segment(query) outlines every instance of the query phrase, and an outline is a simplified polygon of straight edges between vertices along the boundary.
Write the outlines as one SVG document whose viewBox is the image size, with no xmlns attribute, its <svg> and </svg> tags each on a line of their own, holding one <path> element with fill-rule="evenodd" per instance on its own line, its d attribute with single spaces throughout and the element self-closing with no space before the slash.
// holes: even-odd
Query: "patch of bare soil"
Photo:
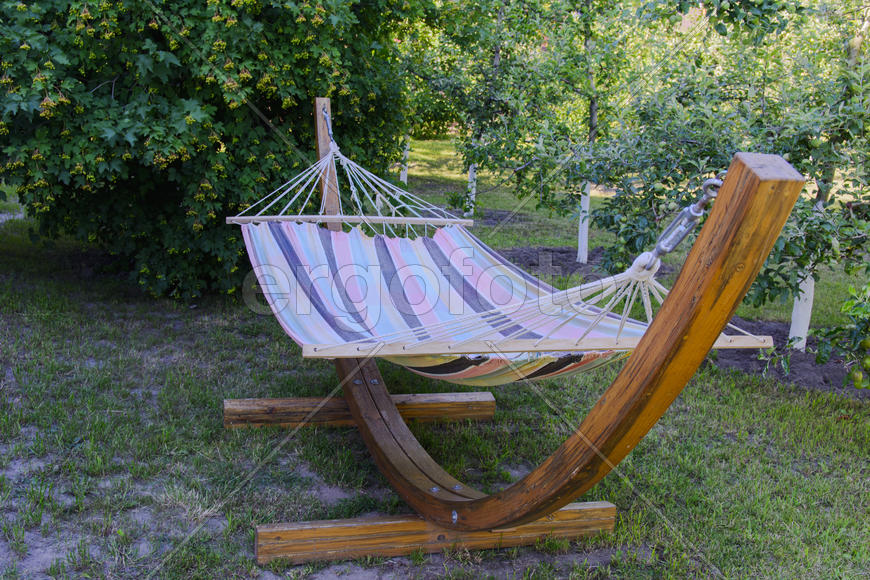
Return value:
<svg viewBox="0 0 870 580">
<path fill-rule="evenodd" d="M 504 222 L 508 221 L 513 224 L 519 223 L 523 223 L 531 221 L 531 216 L 527 214 L 508 210 L 488 209 L 476 211 L 473 217 L 475 224 L 490 227 L 496 226 Z"/>
<path fill-rule="evenodd" d="M 789 324 L 783 322 L 763 321 L 749 321 L 735 317 L 732 323 L 753 334 L 772 336 L 777 349 L 778 356 L 767 360 L 755 350 L 720 350 L 715 357 L 715 364 L 721 368 L 733 368 L 752 375 L 764 374 L 783 383 L 796 385 L 806 389 L 830 392 L 865 400 L 870 399 L 870 389 L 858 389 L 850 385 L 844 386 L 846 371 L 841 360 L 833 358 L 824 364 L 816 364 L 814 352 L 818 342 L 813 336 L 809 338 L 806 352 L 785 349 L 788 339 Z"/>
<path fill-rule="evenodd" d="M 570 276 L 577 273 L 585 281 L 594 280 L 606 277 L 607 273 L 599 266 L 603 252 L 603 247 L 596 247 L 589 253 L 588 263 L 583 264 L 576 261 L 577 249 L 572 247 L 525 247 L 500 250 L 500 254 L 511 263 L 545 281 L 550 281 L 554 278 Z"/>
</svg>

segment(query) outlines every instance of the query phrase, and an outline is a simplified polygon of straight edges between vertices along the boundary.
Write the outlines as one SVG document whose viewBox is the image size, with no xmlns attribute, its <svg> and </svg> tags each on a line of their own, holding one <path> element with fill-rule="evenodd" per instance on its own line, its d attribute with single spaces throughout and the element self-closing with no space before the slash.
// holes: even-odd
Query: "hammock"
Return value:
<svg viewBox="0 0 870 580">
<path fill-rule="evenodd" d="M 464 385 L 493 386 L 524 379 L 536 380 L 588 370 L 627 355 L 643 335 L 656 307 L 669 291 L 654 278 L 662 257 L 690 232 L 715 194 L 715 184 L 709 184 L 701 201 L 683 211 L 663 235 L 655 251 L 641 254 L 627 272 L 560 292 L 514 266 L 464 228 L 469 223 L 373 175 L 342 154 L 333 140 L 322 159 L 228 222 L 240 225 L 254 271 L 272 310 L 285 332 L 303 348 L 303 356 L 323 358 L 382 357 L 420 374 Z M 715 346 L 719 348 L 756 348 L 772 346 L 768 337 L 722 335 Z M 327 198 L 337 200 L 338 215 L 328 215 Z M 644 311 L 645 322 L 632 317 L 633 309 Z M 313 202 L 319 188 L 321 195 L 319 208 Z M 348 206 L 354 214 L 342 212 Z"/>
</svg>

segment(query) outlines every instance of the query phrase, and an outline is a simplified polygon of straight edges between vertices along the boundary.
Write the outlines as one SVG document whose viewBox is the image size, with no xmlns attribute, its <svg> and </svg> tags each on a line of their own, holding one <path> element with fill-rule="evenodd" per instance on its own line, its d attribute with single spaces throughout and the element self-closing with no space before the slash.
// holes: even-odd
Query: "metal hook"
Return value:
<svg viewBox="0 0 870 580">
<path fill-rule="evenodd" d="M 325 120 L 328 135 L 330 139 L 333 143 L 335 142 L 332 129 L 330 116 L 325 106 L 322 109 L 322 113 Z"/>
<path fill-rule="evenodd" d="M 717 197 L 719 190 L 723 183 L 723 181 L 718 177 L 705 180 L 702 185 L 702 198 L 697 201 L 693 206 L 694 212 L 698 216 L 702 215 L 705 208 L 709 203 Z"/>
</svg>

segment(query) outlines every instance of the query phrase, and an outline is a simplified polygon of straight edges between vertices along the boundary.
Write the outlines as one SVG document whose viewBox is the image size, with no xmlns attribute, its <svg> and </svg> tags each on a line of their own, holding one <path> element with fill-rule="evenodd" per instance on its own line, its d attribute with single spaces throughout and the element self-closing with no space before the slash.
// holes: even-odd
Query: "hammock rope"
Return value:
<svg viewBox="0 0 870 580">
<path fill-rule="evenodd" d="M 475 341 L 485 341 L 499 344 L 540 330 L 553 322 L 561 311 L 569 310 L 572 314 L 558 318 L 558 324 L 536 337 L 536 346 L 581 316 L 591 317 L 574 343 L 578 346 L 604 319 L 616 317 L 618 324 L 614 336 L 617 342 L 621 337 L 639 293 L 643 295 L 644 313 L 647 324 L 653 319 L 653 308 L 649 295 L 653 295 L 660 306 L 668 290 L 653 278 L 661 263 L 656 257 L 650 270 L 644 266 L 650 262 L 651 253 L 647 252 L 638 257 L 631 268 L 624 273 L 544 296 L 535 301 L 526 301 L 513 307 L 503 307 L 456 317 L 422 329 L 416 328 L 346 343 L 370 348 L 371 342 L 406 343 L 405 350 L 412 351 L 430 343 L 450 340 L 455 346 Z M 595 306 L 609 296 L 609 301 L 602 307 Z M 617 316 L 612 313 L 622 303 L 621 313 Z M 517 330 L 506 333 L 511 327 Z M 456 340 L 461 334 L 464 338 Z"/>
<path fill-rule="evenodd" d="M 286 220 L 309 221 L 333 221 L 337 217 L 351 218 L 346 223 L 362 224 L 371 233 L 401 237 L 396 227 L 404 226 L 404 237 L 421 235 L 416 228 L 422 225 L 424 236 L 428 234 L 428 226 L 439 227 L 452 224 L 471 225 L 472 220 L 463 219 L 417 196 L 399 188 L 362 167 L 343 154 L 334 139 L 329 118 L 324 112 L 330 137 L 330 144 L 327 152 L 321 159 L 304 170 L 297 176 L 227 221 L 239 224 Z M 305 213 L 320 183 L 329 183 L 337 188 L 338 214 L 327 213 L 324 195 L 316 214 Z M 352 214 L 345 214 L 345 201 L 354 209 Z M 346 188 L 341 187 L 341 181 L 346 182 Z M 284 200 L 283 208 L 277 204 Z M 343 171 L 339 173 L 337 166 L 341 167 Z M 278 211 L 268 212 L 279 207 Z"/>
</svg>

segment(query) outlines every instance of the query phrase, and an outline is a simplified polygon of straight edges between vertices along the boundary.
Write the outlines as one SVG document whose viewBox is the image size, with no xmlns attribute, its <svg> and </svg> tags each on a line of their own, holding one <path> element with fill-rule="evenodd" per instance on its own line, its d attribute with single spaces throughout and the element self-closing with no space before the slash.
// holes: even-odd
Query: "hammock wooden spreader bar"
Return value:
<svg viewBox="0 0 870 580">
<path fill-rule="evenodd" d="M 643 337 L 624 337 L 619 339 L 607 338 L 586 338 L 578 342 L 572 339 L 515 339 L 496 342 L 490 341 L 467 341 L 459 343 L 441 342 L 425 342 L 421 344 L 407 343 L 377 343 L 365 345 L 352 344 L 330 345 L 302 345 L 302 356 L 306 358 L 354 358 L 363 357 L 376 352 L 378 357 L 396 356 L 454 354 L 461 355 L 487 353 L 514 353 L 592 351 L 615 351 L 635 349 Z M 720 335 L 713 344 L 712 349 L 772 348 L 774 344 L 771 336 L 760 336 Z"/>
<path fill-rule="evenodd" d="M 266 216 L 239 216 L 226 218 L 226 224 L 241 224 L 279 222 L 302 222 L 332 224 L 359 224 L 363 223 L 374 224 L 422 226 L 420 225 L 438 226 L 453 225 L 470 226 L 474 223 L 472 219 L 454 218 L 438 218 L 383 216 L 351 215 L 294 215 Z"/>
</svg>

